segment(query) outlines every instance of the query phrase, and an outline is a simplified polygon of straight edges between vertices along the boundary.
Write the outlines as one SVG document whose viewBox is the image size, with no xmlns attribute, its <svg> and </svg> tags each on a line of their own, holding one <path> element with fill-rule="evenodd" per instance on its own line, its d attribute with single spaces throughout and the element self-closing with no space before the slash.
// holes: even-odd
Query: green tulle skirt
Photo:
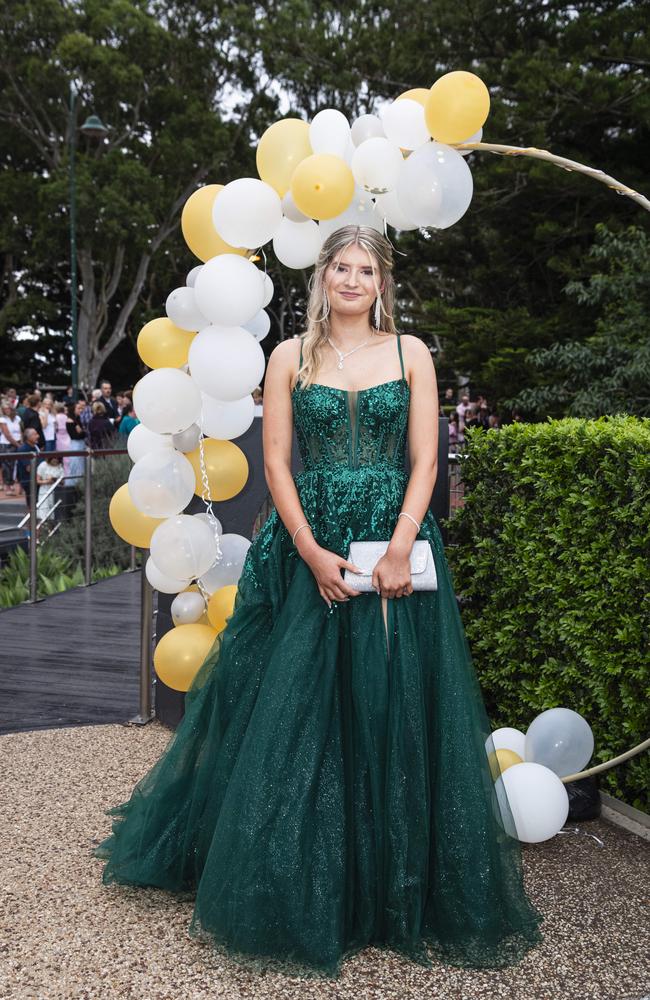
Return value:
<svg viewBox="0 0 650 1000">
<path fill-rule="evenodd" d="M 250 968 L 282 970 L 307 976 L 337 977 L 344 959 L 369 945 L 390 948 L 427 967 L 435 959 L 450 965 L 477 968 L 512 965 L 541 940 L 541 915 L 526 896 L 522 878 L 521 845 L 508 831 L 514 829 L 507 800 L 496 794 L 489 763 L 490 727 L 460 616 L 438 526 L 429 512 L 418 537 L 431 541 L 438 577 L 438 589 L 388 601 L 389 649 L 379 595 L 373 592 L 328 607 L 274 509 L 247 554 L 232 613 L 186 696 L 185 715 L 158 761 L 133 790 L 130 800 L 109 810 L 113 832 L 92 853 L 106 860 L 102 882 L 156 887 L 196 899 L 188 933 Z M 381 521 L 365 537 L 385 538 L 403 491 L 398 491 Z M 317 539 L 345 555 L 350 537 L 364 537 L 351 519 L 347 537 Z"/>
</svg>

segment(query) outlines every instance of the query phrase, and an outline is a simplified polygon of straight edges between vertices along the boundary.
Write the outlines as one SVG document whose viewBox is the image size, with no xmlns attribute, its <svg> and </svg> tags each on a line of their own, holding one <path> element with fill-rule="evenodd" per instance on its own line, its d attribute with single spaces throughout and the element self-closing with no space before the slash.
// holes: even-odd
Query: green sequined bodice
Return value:
<svg viewBox="0 0 650 1000">
<path fill-rule="evenodd" d="M 317 383 L 305 388 L 298 383 L 292 391 L 294 423 L 303 468 L 294 478 L 304 511 L 320 544 L 344 555 L 353 539 L 385 539 L 391 536 L 409 477 L 404 466 L 410 395 L 410 388 L 405 375 L 399 335 L 397 341 L 402 377 L 357 390 L 348 390 Z"/>
<path fill-rule="evenodd" d="M 292 394 L 295 425 L 301 457 L 305 470 L 328 469 L 341 466 L 352 469 L 370 466 L 396 467 L 403 470 L 410 390 L 406 378 L 401 378 L 356 391 L 315 384 L 306 389 L 295 387 Z"/>
</svg>

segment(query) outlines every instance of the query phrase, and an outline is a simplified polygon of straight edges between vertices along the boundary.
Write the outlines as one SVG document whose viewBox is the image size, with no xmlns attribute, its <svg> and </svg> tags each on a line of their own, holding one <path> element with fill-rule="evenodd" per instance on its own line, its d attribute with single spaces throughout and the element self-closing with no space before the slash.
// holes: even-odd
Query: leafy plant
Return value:
<svg viewBox="0 0 650 1000">
<path fill-rule="evenodd" d="M 514 424 L 497 431 L 471 430 L 464 464 L 465 506 L 448 522 L 453 543 L 448 553 L 458 592 L 464 599 L 462 616 L 493 724 L 526 728 L 535 715 L 551 707 L 566 706 L 584 715 L 595 733 L 594 763 L 606 761 L 644 740 L 650 729 L 650 586 L 648 496 L 650 492 L 650 420 L 617 415 L 592 421 L 572 417 L 539 424 Z M 649 810 L 650 758 L 646 752 L 601 775 L 601 786 L 634 806 Z"/>
</svg>

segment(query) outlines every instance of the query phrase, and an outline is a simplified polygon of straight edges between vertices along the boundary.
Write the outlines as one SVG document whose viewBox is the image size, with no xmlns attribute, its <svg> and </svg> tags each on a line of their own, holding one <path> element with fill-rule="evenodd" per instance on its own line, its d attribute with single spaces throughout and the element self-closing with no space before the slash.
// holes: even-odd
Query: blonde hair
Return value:
<svg viewBox="0 0 650 1000">
<path fill-rule="evenodd" d="M 324 242 L 309 283 L 309 298 L 307 310 L 308 324 L 303 339 L 303 362 L 298 371 L 296 384 L 303 388 L 309 387 L 321 364 L 324 347 L 330 334 L 330 308 L 324 281 L 326 269 L 338 254 L 339 258 L 349 246 L 357 245 L 366 251 L 377 262 L 380 279 L 375 278 L 376 292 L 380 303 L 381 327 L 390 333 L 397 334 L 393 317 L 395 287 L 392 271 L 393 263 L 392 247 L 389 241 L 372 227 L 353 225 L 348 225 L 335 230 Z M 374 317 L 375 307 L 373 303 L 368 316 L 370 326 L 374 329 Z M 380 293 L 382 283 L 384 287 Z"/>
</svg>

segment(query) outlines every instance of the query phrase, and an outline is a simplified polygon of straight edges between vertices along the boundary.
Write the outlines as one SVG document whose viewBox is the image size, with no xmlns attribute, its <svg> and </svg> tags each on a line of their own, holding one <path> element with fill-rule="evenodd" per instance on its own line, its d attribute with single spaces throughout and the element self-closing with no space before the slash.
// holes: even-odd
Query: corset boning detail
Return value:
<svg viewBox="0 0 650 1000">
<path fill-rule="evenodd" d="M 405 379 L 397 379 L 364 389 L 354 391 L 316 384 L 306 389 L 295 388 L 292 394 L 294 418 L 300 454 L 305 471 L 328 470 L 359 470 L 369 467 L 403 470 L 405 463 L 405 448 L 410 388 Z"/>
</svg>

